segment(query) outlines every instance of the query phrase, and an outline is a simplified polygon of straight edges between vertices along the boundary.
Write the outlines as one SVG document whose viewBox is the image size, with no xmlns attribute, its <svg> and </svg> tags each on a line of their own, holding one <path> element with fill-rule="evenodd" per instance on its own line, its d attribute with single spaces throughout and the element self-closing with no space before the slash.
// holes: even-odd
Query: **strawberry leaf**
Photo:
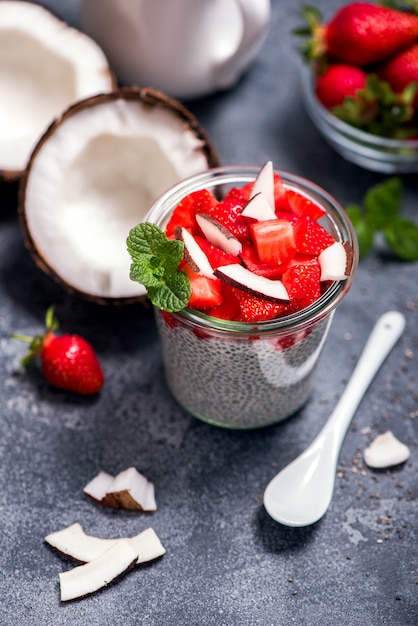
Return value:
<svg viewBox="0 0 418 626">
<path fill-rule="evenodd" d="M 379 0 L 378 4 L 379 4 L 388 8 L 395 9 L 406 12 L 409 11 L 418 14 L 418 0 Z"/>
<path fill-rule="evenodd" d="M 186 307 L 191 293 L 190 281 L 186 275 L 177 268 L 183 258 L 184 244 L 180 241 L 168 239 L 163 231 L 157 225 L 145 222 L 137 225 L 131 229 L 127 239 L 127 247 L 132 259 L 130 271 L 130 278 L 146 287 L 148 296 L 153 304 L 160 309 L 170 312 L 178 311 Z"/>
</svg>

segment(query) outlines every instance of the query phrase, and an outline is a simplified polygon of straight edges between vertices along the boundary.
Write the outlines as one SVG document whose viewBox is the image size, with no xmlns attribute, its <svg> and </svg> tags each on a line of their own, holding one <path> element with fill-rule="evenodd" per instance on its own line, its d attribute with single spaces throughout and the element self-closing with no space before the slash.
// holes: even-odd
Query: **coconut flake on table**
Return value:
<svg viewBox="0 0 418 626">
<path fill-rule="evenodd" d="M 408 460 L 410 453 L 409 448 L 395 437 L 391 431 L 386 431 L 385 433 L 378 435 L 364 451 L 364 460 L 369 467 L 377 469 L 381 469 L 401 464 Z"/>
<path fill-rule="evenodd" d="M 83 490 L 86 495 L 105 506 L 122 509 L 129 510 L 149 512 L 155 512 L 157 508 L 155 498 L 155 491 L 153 483 L 147 480 L 145 476 L 137 471 L 133 466 L 124 470 L 114 477 L 105 472 L 101 471 L 85 486 Z"/>
<path fill-rule="evenodd" d="M 73 102 L 97 93 L 111 91 L 116 85 L 104 53 L 94 40 L 83 33 L 69 26 L 46 8 L 35 3 L 3 0 L 0 4 L 0 55 L 2 59 L 0 70 L 1 97 L 0 106 L 0 175 L 9 180 L 17 179 L 22 174 L 34 146 L 48 125 Z"/>
<path fill-rule="evenodd" d="M 99 557 L 88 563 L 75 567 L 71 570 L 59 574 L 60 588 L 60 598 L 62 602 L 84 597 L 89 595 L 108 585 L 112 582 L 131 569 L 135 564 L 137 560 L 137 556 L 133 547 L 126 541 L 121 540 L 113 545 Z"/>
<path fill-rule="evenodd" d="M 86 534 L 81 526 L 78 522 L 58 531 L 51 533 L 45 537 L 45 542 L 52 547 L 61 553 L 83 563 L 91 562 L 101 556 L 113 546 L 117 543 L 123 541 L 128 542 L 135 552 L 137 556 L 136 565 L 151 561 L 164 555 L 166 551 L 156 533 L 152 528 L 148 528 L 133 537 L 128 537 L 108 539 L 98 537 Z"/>
</svg>

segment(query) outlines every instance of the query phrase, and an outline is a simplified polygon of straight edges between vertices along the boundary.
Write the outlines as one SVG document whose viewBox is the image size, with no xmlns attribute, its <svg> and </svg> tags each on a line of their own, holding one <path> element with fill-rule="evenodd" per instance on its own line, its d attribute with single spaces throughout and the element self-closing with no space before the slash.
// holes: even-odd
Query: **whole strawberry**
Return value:
<svg viewBox="0 0 418 626">
<path fill-rule="evenodd" d="M 90 395 L 98 393 L 104 384 L 104 376 L 99 362 L 91 345 L 80 336 L 71 334 L 56 335 L 54 331 L 58 328 L 58 322 L 54 315 L 54 310 L 51 306 L 46 313 L 46 330 L 44 335 L 33 338 L 15 334 L 10 335 L 17 339 L 30 342 L 29 350 L 22 361 L 22 365 L 25 365 L 34 358 L 40 357 L 41 371 L 48 383 L 54 387 L 84 395 Z"/>
<path fill-rule="evenodd" d="M 366 88 L 367 75 L 362 69 L 351 65 L 340 63 L 332 63 L 324 71 L 316 77 L 315 92 L 320 101 L 326 108 L 330 109 L 343 103 L 347 96 L 356 97 L 358 90 Z"/>
<path fill-rule="evenodd" d="M 410 84 L 413 91 L 412 96 L 414 97 L 413 102 L 414 108 L 418 110 L 418 43 L 416 43 L 395 55 L 380 67 L 377 72 L 379 78 L 389 83 L 395 93 L 402 93 Z"/>
<path fill-rule="evenodd" d="M 309 30 L 299 30 L 299 34 L 304 35 L 310 34 L 312 38 L 308 45 L 307 54 L 312 58 L 317 58 L 323 56 L 363 67 L 380 62 L 413 43 L 418 37 L 418 17 L 409 13 L 365 2 L 355 2 L 347 4 L 337 11 L 331 19 L 325 24 L 320 22 L 320 13 L 312 7 L 305 8 L 303 15 L 308 22 Z"/>
</svg>

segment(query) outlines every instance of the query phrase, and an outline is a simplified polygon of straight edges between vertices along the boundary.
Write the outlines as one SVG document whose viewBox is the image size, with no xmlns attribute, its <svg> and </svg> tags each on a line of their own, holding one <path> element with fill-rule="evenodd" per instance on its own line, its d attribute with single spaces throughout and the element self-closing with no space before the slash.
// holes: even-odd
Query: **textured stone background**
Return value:
<svg viewBox="0 0 418 626">
<path fill-rule="evenodd" d="M 305 409 L 280 426 L 252 432 L 229 432 L 200 423 L 180 409 L 167 393 L 152 314 L 138 305 L 122 310 L 106 310 L 67 295 L 37 269 L 24 247 L 16 213 L 16 187 L 0 186 L 0 324 L 1 328 L 0 485 L 0 625 L 180 626 L 271 626 L 304 625 L 412 626 L 418 622 L 417 477 L 417 439 L 418 279 L 417 264 L 402 264 L 379 249 L 361 263 L 354 287 L 337 312 L 319 370 L 315 392 Z M 189 103 L 215 143 L 223 163 L 274 161 L 275 166 L 306 176 L 323 186 L 343 204 L 360 201 L 367 188 L 385 178 L 345 162 L 325 144 L 303 111 L 298 80 L 300 62 L 291 30 L 300 24 L 297 4 L 290 0 L 273 0 L 271 26 L 264 47 L 240 83 L 228 92 Z M 372 385 L 344 442 L 333 504 L 322 521 L 307 529 L 287 529 L 270 520 L 262 505 L 263 489 L 276 472 L 307 446 L 335 405 L 377 317 L 388 309 L 400 309 L 407 318 L 406 331 Z M 44 535 L 79 521 L 88 533 L 104 537 L 132 535 L 152 524 L 168 551 L 162 560 L 133 572 L 111 588 L 82 601 L 60 607 L 58 573 L 72 566 L 43 545 Z M 64 330 L 83 333 L 96 347 L 108 380 L 98 399 L 77 398 L 49 388 L 34 367 L 22 376 L 17 368 L 23 345 L 6 338 L 11 330 L 34 334 L 42 329 L 45 309 L 54 302 Z M 153 517 L 103 510 L 83 497 L 82 488 L 101 468 L 113 474 L 133 464 L 155 483 L 158 511 Z M 388 472 L 363 471 L 360 454 L 371 438 L 389 428 L 411 448 L 411 459 L 404 467 Z M 405 176 L 404 215 L 417 218 L 418 177 Z M 77 24 L 77 2 L 45 1 L 68 21 Z M 319 3 L 326 17 L 343 2 L 324 0 Z"/>
</svg>

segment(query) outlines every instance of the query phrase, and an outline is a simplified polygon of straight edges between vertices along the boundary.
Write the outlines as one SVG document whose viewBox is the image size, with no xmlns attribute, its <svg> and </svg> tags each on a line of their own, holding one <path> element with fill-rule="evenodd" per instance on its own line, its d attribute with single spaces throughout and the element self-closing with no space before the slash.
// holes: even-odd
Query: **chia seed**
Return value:
<svg viewBox="0 0 418 626">
<path fill-rule="evenodd" d="M 186 410 L 199 419 L 220 426 L 238 429 L 248 429 L 270 425 L 282 421 L 297 411 L 306 403 L 312 390 L 316 365 L 322 349 L 332 317 L 323 318 L 307 331 L 294 333 L 283 348 L 279 338 L 242 335 L 222 336 L 211 334 L 207 328 L 202 332 L 176 320 L 172 323 L 167 323 L 167 317 L 155 309 L 167 383 L 174 397 Z"/>
</svg>

